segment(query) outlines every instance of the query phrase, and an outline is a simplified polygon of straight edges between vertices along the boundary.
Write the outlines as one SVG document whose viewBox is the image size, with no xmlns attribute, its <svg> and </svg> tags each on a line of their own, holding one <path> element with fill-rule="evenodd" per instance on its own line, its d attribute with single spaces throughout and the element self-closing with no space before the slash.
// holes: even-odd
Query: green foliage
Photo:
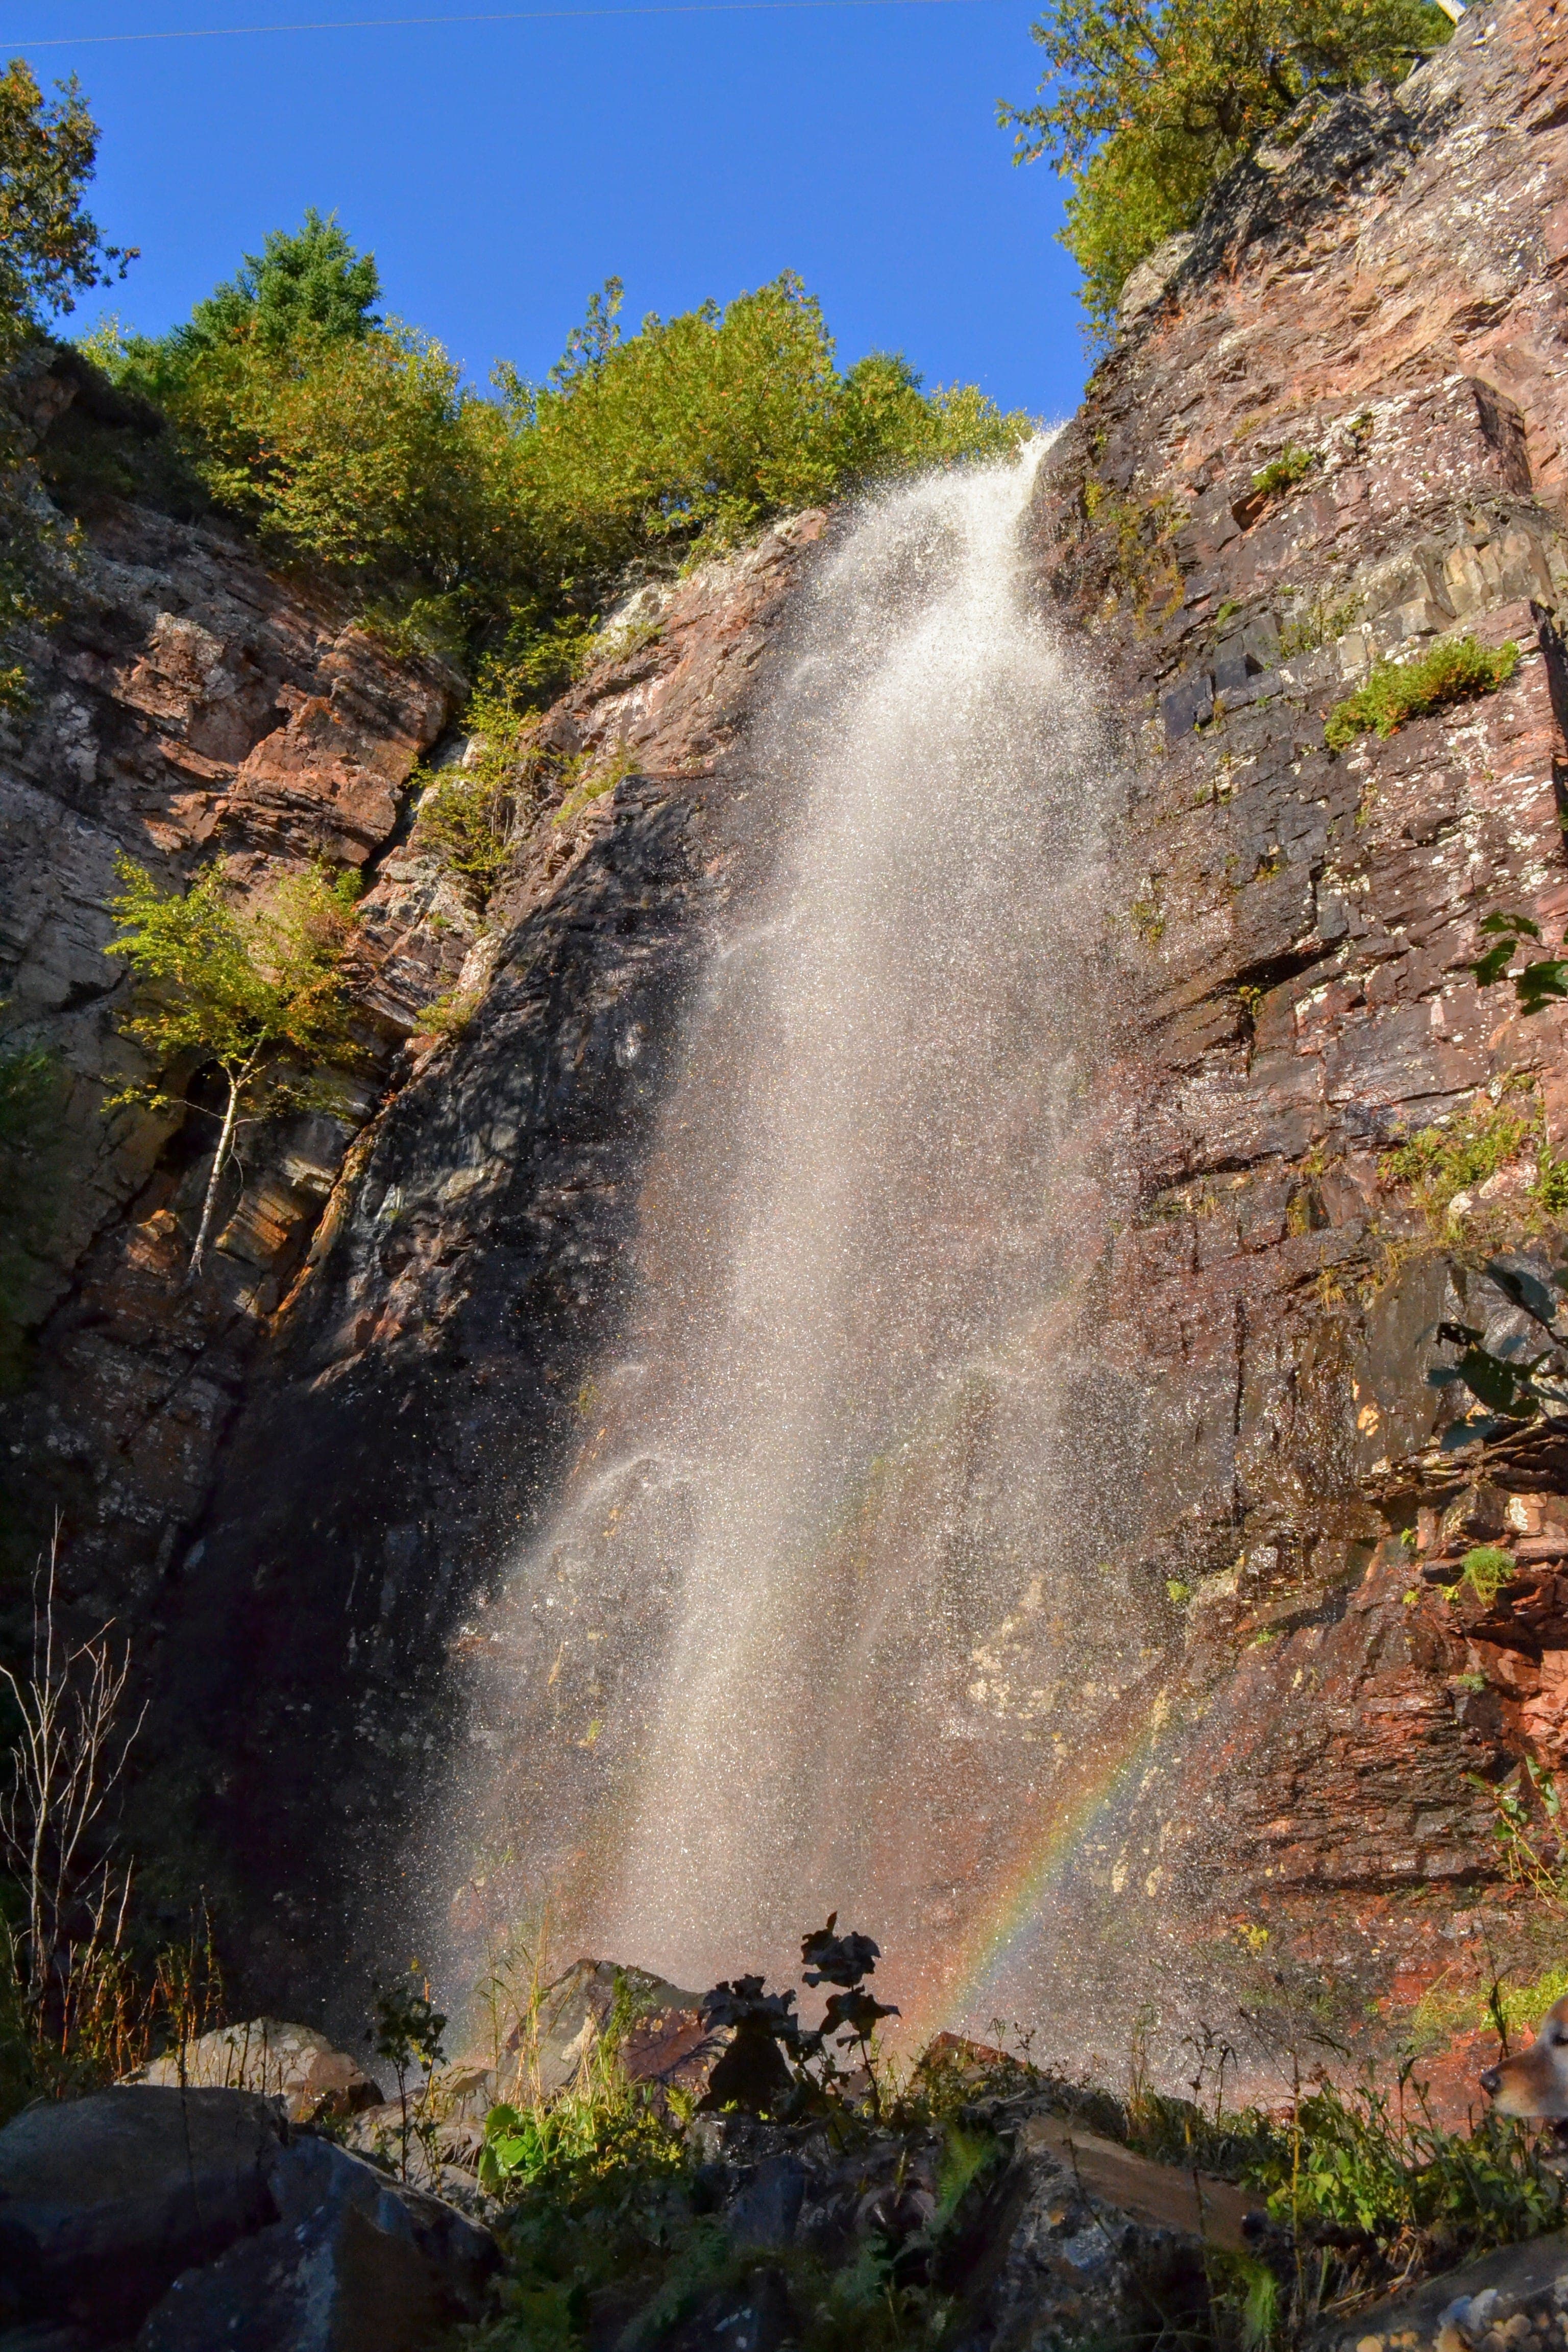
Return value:
<svg viewBox="0 0 1568 2352">
<path fill-rule="evenodd" d="M 1474 1774 L 1466 1777 L 1493 1807 L 1493 1833 L 1509 1879 L 1530 1895 L 1560 1921 L 1568 1914 L 1568 1856 L 1564 1848 L 1563 1794 L 1556 1775 L 1527 1756 L 1519 1769 L 1500 1782 L 1488 1781 Z M 1500 1987 L 1492 1987 L 1491 2006 L 1501 2031 L 1511 2031 L 1518 2020 L 1507 2007 Z M 1533 2022 L 1560 1995 L 1550 1993 L 1521 2021 Z M 1521 2004 L 1533 2002 L 1541 1987 L 1526 1987 L 1518 1995 Z"/>
<path fill-rule="evenodd" d="M 1167 236 L 1194 226 L 1211 187 L 1314 92 L 1337 92 L 1378 79 L 1399 82 L 1416 60 L 1449 37 L 1450 25 L 1426 0 L 1052 0 L 1032 30 L 1047 63 L 1037 105 L 1000 108 L 1000 121 L 1015 128 L 1016 162 L 1047 156 L 1071 184 L 1062 240 L 1085 274 L 1081 298 L 1096 331 L 1108 333 L 1126 277 Z"/>
<path fill-rule="evenodd" d="M 1489 1608 L 1493 1605 L 1503 1584 L 1512 1578 L 1516 1565 L 1511 1554 L 1494 1544 L 1471 1548 L 1461 1561 L 1461 1577 L 1483 1605 Z"/>
<path fill-rule="evenodd" d="M 1355 624 L 1362 608 L 1362 599 L 1354 595 L 1336 601 L 1323 596 L 1302 604 L 1291 615 L 1281 631 L 1279 647 L 1281 660 L 1305 655 L 1336 640 Z"/>
<path fill-rule="evenodd" d="M 1324 2081 L 1299 2101 L 1292 2122 L 1252 2166 L 1250 2184 L 1266 2191 L 1271 2215 L 1297 2230 L 1321 2228 L 1354 2233 L 1386 2261 L 1426 2250 L 1457 2258 L 1561 2228 L 1564 2218 L 1564 2189 L 1527 2130 L 1512 2120 L 1488 2114 L 1471 2136 L 1447 2132 L 1433 2121 L 1425 2091 L 1407 2061 L 1389 2087 L 1369 2063 L 1350 2092 Z"/>
<path fill-rule="evenodd" d="M 26 61 L 17 57 L 0 79 L 0 363 L 7 362 L 48 315 L 72 310 L 75 295 L 121 277 L 135 253 L 104 246 L 95 224 L 83 208 L 83 192 L 96 163 L 97 131 L 75 78 L 59 85 L 58 100 L 46 102 Z"/>
<path fill-rule="evenodd" d="M 153 1076 L 110 1097 L 105 1109 L 133 1103 L 163 1113 L 183 1107 L 165 1089 L 164 1077 L 173 1063 L 196 1068 L 216 1064 L 226 1084 L 226 1099 L 191 1263 L 193 1274 L 200 1267 L 236 1128 L 245 1120 L 304 1108 L 321 1097 L 301 1070 L 330 1057 L 342 1064 L 357 1057 L 350 1038 L 350 1005 L 344 971 L 360 879 L 350 872 L 332 879 L 318 866 L 283 877 L 266 903 L 245 908 L 216 865 L 200 872 L 184 895 L 163 895 L 149 872 L 123 856 L 116 861 L 122 891 L 109 903 L 117 933 L 104 952 L 129 960 L 139 982 L 134 1005 L 121 1025 L 153 1063 Z"/>
<path fill-rule="evenodd" d="M 1268 498 L 1301 481 L 1318 462 L 1318 453 L 1292 445 L 1252 477 L 1251 488 L 1256 497 Z"/>
<path fill-rule="evenodd" d="M 75 80 L 59 85 L 58 100 L 46 101 L 26 61 L 16 58 L 0 78 L 0 374 L 13 367 L 52 315 L 71 310 L 77 294 L 122 275 L 133 254 L 103 246 L 95 224 L 83 206 L 83 191 L 94 167 L 98 133 Z M 31 438 L 0 400 L 0 708 L 15 716 L 26 712 L 28 701 L 26 672 L 20 663 L 4 658 L 5 638 L 19 627 L 50 620 L 58 575 L 70 551 L 70 534 L 36 502 L 26 455 Z"/>
<path fill-rule="evenodd" d="M 257 1074 L 272 1050 L 312 1060 L 341 1049 L 347 1037 L 348 1008 L 342 966 L 359 882 L 352 872 L 333 878 L 315 866 L 283 877 L 267 904 L 244 908 L 218 866 L 203 869 L 184 894 L 163 894 L 151 872 L 121 855 L 115 866 L 123 888 L 109 904 L 117 933 L 104 952 L 129 960 L 141 984 L 136 1006 L 122 1026 L 162 1070 L 182 1055 L 215 1061 L 230 1076 Z M 174 1106 L 155 1080 L 127 1089 L 113 1101 L 142 1101 L 162 1110 Z"/>
<path fill-rule="evenodd" d="M 459 637 L 476 611 L 506 593 L 519 569 L 519 521 L 506 476 L 510 439 L 499 410 L 463 390 L 458 368 L 435 341 L 396 324 L 348 336 L 301 320 L 288 341 L 247 331 L 150 343 L 130 337 L 102 354 L 111 379 L 166 408 L 209 495 L 253 522 L 275 552 L 310 558 L 360 585 L 367 603 L 390 596 L 401 613 L 418 606 L 418 631 L 431 640 Z"/>
<path fill-rule="evenodd" d="M 471 742 L 468 764 L 437 771 L 416 769 L 409 782 L 418 795 L 414 846 L 435 853 L 445 868 L 470 884 L 482 907 L 505 867 L 516 833 L 535 805 L 541 761 L 527 736 L 525 718 L 534 700 L 533 677 L 525 667 L 490 659 L 482 667 L 464 716 Z"/>
<path fill-rule="evenodd" d="M 275 548 L 321 563 L 359 586 L 369 612 L 454 652 L 482 642 L 540 702 L 560 688 L 584 654 L 595 608 L 626 565 L 724 545 L 773 516 L 906 470 L 1012 451 L 1030 427 L 966 386 L 925 394 L 902 359 L 876 353 L 841 374 L 817 305 L 793 277 L 666 321 L 650 315 L 635 336 L 621 336 L 616 280 L 596 296 L 546 384 L 532 386 L 504 363 L 495 370 L 496 399 L 476 394 L 437 343 L 370 312 L 375 273 L 334 225 L 311 215 L 296 238 L 276 238 L 179 331 L 157 341 L 120 334 L 93 352 L 115 381 L 165 407 L 210 494 L 254 522 Z"/>
<path fill-rule="evenodd" d="M 1443 1126 L 1427 1127 L 1408 1137 L 1381 1158 L 1378 1170 L 1384 1183 L 1411 1185 L 1416 1205 L 1436 1234 L 1447 1232 L 1451 1204 L 1459 1194 L 1483 1183 L 1521 1153 L 1535 1127 L 1537 1115 L 1533 1104 L 1519 1091 L 1510 1089 L 1495 1103 L 1486 1102 Z"/>
<path fill-rule="evenodd" d="M 272 231 L 266 236 L 261 256 L 247 256 L 238 275 L 195 306 L 191 321 L 173 338 L 175 352 L 192 356 L 234 340 L 254 339 L 275 351 L 312 339 L 361 341 L 381 322 L 373 309 L 380 295 L 379 274 L 373 256 L 357 254 L 334 216 L 324 219 L 315 207 L 309 207 L 299 232 Z"/>
<path fill-rule="evenodd" d="M 1513 676 L 1520 657 L 1518 645 L 1510 640 L 1497 649 L 1483 648 L 1472 635 L 1438 640 L 1425 656 L 1410 662 L 1379 661 L 1364 684 L 1331 711 L 1325 724 L 1325 740 L 1331 751 L 1342 751 L 1363 733 L 1373 730 L 1384 739 L 1408 719 L 1498 689 Z"/>
<path fill-rule="evenodd" d="M 414 1959 L 405 1979 L 375 1989 L 372 2026 L 367 2036 L 376 2054 L 394 2067 L 401 2117 L 398 2135 L 401 2177 L 408 2179 L 410 2139 L 422 2141 L 433 2168 L 435 2120 L 430 2108 L 431 2076 L 445 2054 L 442 2042 L 448 2018 L 435 2008 L 427 1983 Z M 420 2083 L 412 2109 L 408 2098 L 409 2075 L 417 2074 Z"/>
<path fill-rule="evenodd" d="M 1509 976 L 1508 968 L 1526 938 L 1540 942 L 1541 930 L 1531 918 L 1497 909 L 1484 918 L 1479 928 L 1483 935 L 1491 935 L 1495 943 L 1469 966 L 1479 987 L 1490 986 L 1511 975 L 1519 1011 L 1527 1016 L 1543 1010 L 1548 1003 L 1568 996 L 1568 959 L 1546 956 L 1527 961 L 1519 972 Z M 1561 1205 L 1568 1206 L 1568 1182 L 1562 1162 L 1553 1160 L 1542 1144 L 1540 1181 L 1560 1197 Z"/>
<path fill-rule="evenodd" d="M 822 501 L 846 488 L 926 465 L 1002 454 L 1014 448 L 1028 428 L 1022 415 L 1005 416 L 972 387 L 925 395 L 901 358 L 875 353 L 841 376 L 817 302 L 790 273 L 721 309 L 712 302 L 667 322 L 650 313 L 635 337 L 620 337 L 618 281 L 611 279 L 546 385 L 532 388 L 503 366 L 496 373 L 512 426 L 521 499 L 549 563 L 559 574 L 606 576 L 647 549 L 699 540 L 721 547 L 772 516 Z"/>
</svg>

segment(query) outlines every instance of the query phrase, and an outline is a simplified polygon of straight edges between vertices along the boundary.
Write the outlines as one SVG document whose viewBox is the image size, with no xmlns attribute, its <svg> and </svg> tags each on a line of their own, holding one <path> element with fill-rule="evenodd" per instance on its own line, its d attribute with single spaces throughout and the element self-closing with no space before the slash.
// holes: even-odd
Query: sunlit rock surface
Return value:
<svg viewBox="0 0 1568 2352">
<path fill-rule="evenodd" d="M 847 1674 L 818 1723 L 789 1711 L 792 1862 L 777 1885 L 781 1948 L 836 1900 L 884 1938 L 889 1987 L 912 2018 L 1037 2022 L 1051 2056 L 1110 2045 L 1152 2001 L 1164 2058 L 1199 2017 L 1311 2015 L 1351 2039 L 1510 1924 L 1481 1779 L 1564 1752 L 1568 1462 L 1522 1441 L 1489 1466 L 1439 1454 L 1435 1326 L 1468 1302 L 1505 1324 L 1458 1244 L 1465 1230 L 1523 1233 L 1536 1150 L 1568 1139 L 1563 1012 L 1521 1022 L 1467 971 L 1489 908 L 1531 912 L 1554 941 L 1568 910 L 1562 829 L 1568 129 L 1564 21 L 1542 0 L 1502 0 L 1406 84 L 1307 116 L 1221 192 L 1173 278 L 1149 288 L 1038 473 L 1023 537 L 1027 589 L 1073 687 L 1045 717 L 1108 728 L 1082 781 L 1107 828 L 1080 957 L 1082 1068 L 1058 1101 L 1059 1036 L 1018 1099 L 1055 1107 L 1049 1194 L 1000 1185 L 951 1223 L 949 1264 L 994 1270 L 1016 1244 L 1016 1323 L 992 1307 L 973 1352 L 865 1478 L 823 1548 L 845 1653 L 880 1661 L 876 1705 Z M 52 1401 L 87 1559 L 142 1591 L 159 1703 L 148 1730 L 159 1819 L 213 1858 L 260 1996 L 294 2015 L 417 1931 L 484 1937 L 549 1874 L 608 1904 L 605 1855 L 678 1842 L 700 1790 L 636 1782 L 645 1728 L 617 1670 L 659 1658 L 658 1562 L 602 1525 L 579 1549 L 596 1609 L 546 1643 L 550 1530 L 637 1431 L 633 1373 L 670 1329 L 711 1203 L 658 1121 L 681 1098 L 696 993 L 792 847 L 759 746 L 808 596 L 852 524 L 808 517 L 637 609 L 622 652 L 565 697 L 548 724 L 563 755 L 624 743 L 635 770 L 569 826 L 538 823 L 492 908 L 485 995 L 464 1034 L 390 1068 L 395 1098 L 321 1157 L 265 1328 L 200 1397 L 173 1282 L 177 1146 L 105 1202 L 48 1345 L 117 1345 L 125 1406 Z M 1518 1071 L 1537 1077 L 1541 1127 L 1457 1233 L 1432 1232 L 1379 1160 L 1400 1132 L 1472 1108 Z M 1464 631 L 1523 656 L 1503 689 L 1328 754 L 1322 722 L 1379 656 Z M 231 746 L 233 820 L 277 856 L 321 725 L 299 707 L 267 755 Z M 476 942 L 429 921 L 438 882 L 397 844 L 392 783 L 375 918 L 444 988 Z M 468 1706 L 505 1594 L 542 1612 L 515 1652 L 521 1733 Z M 706 1848 L 735 1853 L 754 1919 L 775 1852 L 721 1771 Z M 1488 1511 L 1521 1571 L 1484 1609 L 1444 1593 Z M 148 609 L 126 674 L 166 699 L 198 657 Z M 595 1946 L 699 1983 L 656 1908 Z M 1032 1115 L 1004 1150 L 1024 1169 L 1047 1122 Z M 911 1221 L 916 1256 L 936 1228 L 931 1188 Z M 386 745 L 429 738 L 388 705 Z M 178 796 L 167 764 L 153 794 L 160 824 Z M 717 1931 L 694 1897 L 690 1953 Z M 225 638 L 197 599 L 169 609 Z"/>
</svg>

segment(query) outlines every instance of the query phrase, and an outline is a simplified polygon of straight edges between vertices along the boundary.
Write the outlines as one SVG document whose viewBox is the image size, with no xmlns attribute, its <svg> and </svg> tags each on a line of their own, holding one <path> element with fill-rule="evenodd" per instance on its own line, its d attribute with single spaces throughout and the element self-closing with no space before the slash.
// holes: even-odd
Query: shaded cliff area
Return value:
<svg viewBox="0 0 1568 2352">
<path fill-rule="evenodd" d="M 1568 1142 L 1567 1013 L 1522 1018 L 1468 971 L 1492 908 L 1563 923 L 1568 454 L 1568 17 L 1546 0 L 1500 0 L 1402 88 L 1308 109 L 1216 194 L 1194 241 L 1139 275 L 1118 344 L 1043 467 L 1029 527 L 1040 587 L 1121 730 L 1133 793 L 1117 841 L 1108 957 L 1121 1027 L 1098 1135 L 1108 1185 L 1132 1201 L 1103 1261 L 1082 1271 L 1082 1323 L 1134 1449 L 1105 1591 L 1154 1630 L 1133 1681 L 1101 1693 L 1104 1752 L 1146 1724 L 1150 1769 L 1098 1825 L 1079 1865 L 1125 1952 L 1139 1905 L 1180 1966 L 1299 1962 L 1355 2020 L 1510 1927 L 1487 1790 L 1525 1752 L 1557 1763 L 1568 1734 L 1568 1466 L 1549 1442 L 1441 1454 L 1436 1323 L 1461 1309 L 1505 1335 L 1509 1305 L 1477 1271 L 1492 1246 L 1540 1252 L 1556 1215 L 1543 1174 Z M 637 603 L 618 643 L 546 720 L 546 748 L 626 771 L 602 796 L 539 809 L 487 908 L 441 865 L 405 788 L 457 706 L 460 680 L 388 653 L 312 590 L 271 577 L 229 526 L 110 486 L 63 450 L 150 430 L 62 359 L 36 385 L 40 461 L 87 533 L 66 619 L 40 648 L 48 688 L 1 738 L 6 1012 L 64 1057 L 59 1211 L 37 1261 L 35 1371 L 4 1412 L 30 1540 L 62 1508 L 73 1597 L 121 1613 L 153 1696 L 133 1832 L 169 1901 L 206 1882 L 256 1997 L 294 2016 L 378 1963 L 408 1915 L 400 1839 L 453 1736 L 474 1604 L 538 1516 L 593 1407 L 591 1368 L 617 1329 L 640 1171 L 710 928 L 773 847 L 747 760 L 747 722 L 787 636 L 790 593 L 830 521 L 810 514 Z M 243 878 L 323 852 L 368 872 L 358 1000 L 371 1063 L 341 1106 L 268 1139 L 199 1291 L 181 1287 L 181 1224 L 200 1185 L 201 1135 L 98 1117 L 125 1059 L 102 907 L 117 847 L 174 875 L 216 849 Z M 1330 752 L 1323 722 L 1381 656 L 1462 631 L 1522 654 L 1501 689 Z M 972 1705 L 1004 1727 L 1049 1674 L 1060 1623 L 1000 1596 Z M 1471 1191 L 1419 1197 L 1388 1161 L 1400 1138 L 1444 1119 L 1498 1145 Z M 1467 1541 L 1508 1544 L 1518 1572 L 1489 1599 L 1444 1596 Z M 422 1024 L 443 993 L 468 1014 L 445 1036 Z M 1093 1728 L 1082 1733 L 1084 1785 L 1102 1777 Z"/>
</svg>

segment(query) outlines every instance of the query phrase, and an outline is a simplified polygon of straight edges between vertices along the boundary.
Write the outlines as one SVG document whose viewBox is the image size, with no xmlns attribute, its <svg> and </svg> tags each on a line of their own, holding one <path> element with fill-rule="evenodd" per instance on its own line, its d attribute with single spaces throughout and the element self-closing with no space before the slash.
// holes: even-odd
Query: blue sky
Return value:
<svg viewBox="0 0 1568 2352">
<path fill-rule="evenodd" d="M 988 0 L 598 17 L 47 46 L 61 37 L 458 12 L 460 0 L 0 0 L 2 52 L 26 55 L 45 83 L 76 70 L 103 132 L 92 206 L 106 236 L 143 250 L 111 307 L 144 331 L 175 321 L 275 226 L 292 226 L 313 202 L 377 255 L 389 309 L 436 333 L 479 380 L 499 353 L 535 377 L 548 370 L 594 286 L 619 274 L 631 320 L 731 295 L 793 267 L 821 297 L 844 363 L 871 348 L 902 348 L 930 383 L 975 380 L 1005 404 L 1058 418 L 1076 405 L 1085 373 L 1072 267 L 1056 241 L 1060 192 L 1047 166 L 1016 170 L 994 113 L 997 98 L 1026 99 L 1037 79 L 1027 0 Z M 70 324 L 77 331 L 97 314 L 94 296 Z"/>
</svg>

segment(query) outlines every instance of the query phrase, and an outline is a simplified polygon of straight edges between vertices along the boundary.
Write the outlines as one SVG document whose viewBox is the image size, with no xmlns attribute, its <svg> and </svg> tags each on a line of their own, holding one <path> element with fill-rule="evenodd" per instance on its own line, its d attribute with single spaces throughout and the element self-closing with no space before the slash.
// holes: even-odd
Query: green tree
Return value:
<svg viewBox="0 0 1568 2352">
<path fill-rule="evenodd" d="M 337 310 L 270 331 L 260 327 L 265 255 L 171 337 L 99 339 L 91 354 L 119 382 L 163 404 L 211 494 L 252 520 L 275 547 L 313 559 L 355 586 L 367 610 L 467 656 L 495 652 L 543 695 L 565 683 L 563 655 L 589 642 L 593 621 L 629 562 L 729 542 L 769 518 L 912 467 L 1002 454 L 1030 429 L 967 386 L 927 394 L 902 358 L 877 353 L 841 373 L 816 301 L 789 274 L 765 287 L 622 336 L 616 280 L 596 294 L 544 385 L 533 386 L 504 363 L 495 371 L 496 399 L 476 394 L 440 346 L 396 321 L 374 322 L 363 261 L 342 239 L 321 264 L 344 292 Z M 315 216 L 319 239 L 342 235 Z"/>
<path fill-rule="evenodd" d="M 50 317 L 72 310 L 76 295 L 123 275 L 134 252 L 105 246 L 82 200 L 95 164 L 98 132 L 74 79 L 58 86 L 58 100 L 46 101 L 26 62 L 17 58 L 0 77 L 0 377 L 12 367 Z M 26 463 L 30 439 L 0 397 L 0 646 L 18 628 L 47 619 L 50 583 L 66 535 L 34 501 L 32 472 Z M 21 663 L 0 660 L 0 709 L 20 711 L 27 706 L 26 672 Z"/>
<path fill-rule="evenodd" d="M 104 246 L 93 218 L 83 209 L 83 190 L 95 167 L 98 132 L 74 77 L 59 86 L 58 100 L 46 102 L 26 61 L 16 58 L 0 79 L 0 361 L 9 360 L 49 315 L 71 310 L 77 294 L 122 276 L 135 252 Z"/>
<path fill-rule="evenodd" d="M 1428 0 L 1053 0 L 1031 30 L 1048 64 L 1035 106 L 1000 106 L 999 120 L 1015 130 L 1015 161 L 1048 157 L 1071 186 L 1061 239 L 1084 272 L 1081 299 L 1098 334 L 1108 334 L 1126 276 L 1167 236 L 1194 226 L 1211 187 L 1312 91 L 1339 92 L 1377 79 L 1396 82 L 1451 34 L 1450 21 Z"/>
<path fill-rule="evenodd" d="M 161 1077 L 176 1060 L 196 1068 L 216 1065 L 225 1083 L 225 1104 L 189 1269 L 191 1280 L 199 1273 L 209 1239 L 223 1175 L 234 1153 L 237 1128 L 316 1100 L 307 1073 L 319 1061 L 357 1059 L 350 1036 L 351 1006 L 344 971 L 359 878 L 350 873 L 332 879 L 318 867 L 284 877 L 263 906 L 243 907 L 218 866 L 205 868 L 183 895 L 163 895 L 149 872 L 123 856 L 116 862 L 122 890 L 108 903 L 117 933 L 104 952 L 129 959 L 141 986 L 122 1030 L 148 1054 L 158 1075 L 115 1095 L 105 1108 L 135 1102 L 161 1111 L 180 1107 L 164 1089 Z"/>
<path fill-rule="evenodd" d="M 379 275 L 374 256 L 358 254 L 333 215 L 325 218 L 312 205 L 297 233 L 272 231 L 266 236 L 260 256 L 247 255 L 239 272 L 196 305 L 190 322 L 174 337 L 176 346 L 200 350 L 236 337 L 252 336 L 272 350 L 313 339 L 361 341 L 382 322 L 373 308 L 381 296 Z"/>
</svg>

